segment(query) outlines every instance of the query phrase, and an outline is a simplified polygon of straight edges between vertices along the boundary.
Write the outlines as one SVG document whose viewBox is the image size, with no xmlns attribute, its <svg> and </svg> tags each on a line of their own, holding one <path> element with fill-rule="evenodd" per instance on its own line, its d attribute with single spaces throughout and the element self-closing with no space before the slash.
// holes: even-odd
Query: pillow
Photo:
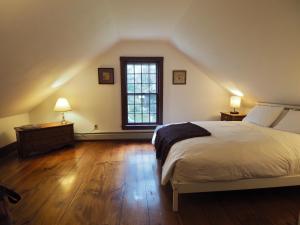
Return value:
<svg viewBox="0 0 300 225">
<path fill-rule="evenodd" d="M 274 129 L 286 131 L 300 134 L 300 111 L 289 110 L 287 114 L 285 116 L 274 128 Z"/>
<path fill-rule="evenodd" d="M 262 106 L 258 105 L 253 108 L 243 120 L 245 122 L 253 123 L 258 125 L 266 127 L 270 127 L 273 124 L 284 109 L 283 107 L 266 106 Z"/>
<path fill-rule="evenodd" d="M 273 128 L 285 117 L 289 110 L 290 109 L 284 109 L 282 112 L 274 122 L 271 127 Z"/>
</svg>

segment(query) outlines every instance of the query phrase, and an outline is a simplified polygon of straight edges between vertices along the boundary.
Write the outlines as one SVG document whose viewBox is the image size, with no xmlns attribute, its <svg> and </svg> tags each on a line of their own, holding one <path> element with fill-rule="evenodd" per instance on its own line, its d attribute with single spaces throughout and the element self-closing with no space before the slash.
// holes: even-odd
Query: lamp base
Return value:
<svg viewBox="0 0 300 225">
<path fill-rule="evenodd" d="M 235 111 L 231 111 L 230 114 L 239 114 L 239 112 Z"/>
<path fill-rule="evenodd" d="M 66 121 L 62 121 L 59 123 L 63 124 L 67 124 L 69 123 L 65 120 Z"/>
<path fill-rule="evenodd" d="M 63 111 L 62 113 L 62 117 L 61 124 L 67 124 L 67 121 L 65 120 L 65 116 Z"/>
</svg>

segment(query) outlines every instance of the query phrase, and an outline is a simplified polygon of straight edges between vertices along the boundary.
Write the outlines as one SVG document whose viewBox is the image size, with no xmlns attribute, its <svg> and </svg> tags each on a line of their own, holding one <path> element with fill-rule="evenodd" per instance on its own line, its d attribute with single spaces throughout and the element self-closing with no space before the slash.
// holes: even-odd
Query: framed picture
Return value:
<svg viewBox="0 0 300 225">
<path fill-rule="evenodd" d="M 173 84 L 176 85 L 185 85 L 186 83 L 186 70 L 173 70 Z"/>
<path fill-rule="evenodd" d="M 98 68 L 98 83 L 101 84 L 114 84 L 114 69 L 112 68 Z"/>
</svg>

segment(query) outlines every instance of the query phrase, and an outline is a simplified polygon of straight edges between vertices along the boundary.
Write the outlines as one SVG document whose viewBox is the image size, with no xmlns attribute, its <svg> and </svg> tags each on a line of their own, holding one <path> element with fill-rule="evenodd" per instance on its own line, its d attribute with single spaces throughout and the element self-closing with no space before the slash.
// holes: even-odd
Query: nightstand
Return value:
<svg viewBox="0 0 300 225">
<path fill-rule="evenodd" d="M 222 112 L 221 113 L 221 121 L 242 121 L 246 115 L 244 114 L 233 114 Z"/>
</svg>

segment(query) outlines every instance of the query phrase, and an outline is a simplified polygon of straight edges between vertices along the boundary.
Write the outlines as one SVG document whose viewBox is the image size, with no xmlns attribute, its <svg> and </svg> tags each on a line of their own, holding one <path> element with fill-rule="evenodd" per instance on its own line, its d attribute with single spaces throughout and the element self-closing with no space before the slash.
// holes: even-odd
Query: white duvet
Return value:
<svg viewBox="0 0 300 225">
<path fill-rule="evenodd" d="M 289 175 L 300 174 L 300 135 L 292 133 L 280 131 L 270 128 L 266 128 L 243 122 L 235 122 L 209 121 L 205 122 L 192 122 L 210 131 L 212 135 L 208 137 L 200 137 L 188 139 L 178 142 L 172 146 L 162 169 L 162 178 L 161 183 L 166 184 L 171 178 L 176 181 L 183 182 L 231 181 L 241 179 L 285 176 Z M 153 141 L 156 138 L 154 134 Z"/>
</svg>

